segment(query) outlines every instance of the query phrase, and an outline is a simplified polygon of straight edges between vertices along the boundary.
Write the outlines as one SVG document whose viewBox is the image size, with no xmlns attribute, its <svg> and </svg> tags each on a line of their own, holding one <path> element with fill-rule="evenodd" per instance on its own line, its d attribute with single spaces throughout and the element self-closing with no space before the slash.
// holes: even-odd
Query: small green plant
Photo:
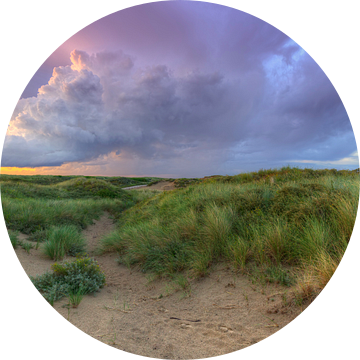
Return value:
<svg viewBox="0 0 360 360">
<path fill-rule="evenodd" d="M 81 301 L 81 296 L 99 291 L 105 284 L 105 277 L 96 261 L 94 259 L 87 257 L 78 257 L 75 261 L 52 264 L 52 271 L 36 277 L 30 277 L 35 286 L 42 294 L 46 300 L 52 304 L 55 301 L 65 296 L 76 296 Z M 81 293 L 78 292 L 81 288 Z"/>
<path fill-rule="evenodd" d="M 244 270 L 249 259 L 251 254 L 251 247 L 249 243 L 245 241 L 238 237 L 238 238 L 230 243 L 228 247 L 228 257 L 233 263 L 235 267 L 235 268 L 239 268 L 240 270 Z"/>
<path fill-rule="evenodd" d="M 58 226 L 50 228 L 48 232 L 48 240 L 44 244 L 43 248 L 43 252 L 53 260 L 58 260 L 62 259 L 66 255 L 76 256 L 75 255 L 83 252 L 85 247 L 85 240 L 81 235 L 77 227 L 73 225 L 65 225 L 63 226 Z"/>
<path fill-rule="evenodd" d="M 30 249 L 33 249 L 34 247 L 31 243 L 27 242 L 21 242 L 21 244 L 20 244 L 23 249 L 28 253 L 30 253 Z"/>
<path fill-rule="evenodd" d="M 67 296 L 69 301 L 69 306 L 70 304 L 73 308 L 77 308 L 78 306 L 81 302 L 84 296 L 85 292 L 83 288 L 82 287 L 78 287 L 80 288 L 76 291 L 75 291 L 72 289 L 70 289 Z"/>
</svg>

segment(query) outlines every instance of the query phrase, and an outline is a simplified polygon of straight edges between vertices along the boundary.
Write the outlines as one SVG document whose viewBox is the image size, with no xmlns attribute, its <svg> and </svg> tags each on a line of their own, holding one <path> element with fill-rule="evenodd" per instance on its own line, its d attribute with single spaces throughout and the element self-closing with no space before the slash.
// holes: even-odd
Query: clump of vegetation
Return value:
<svg viewBox="0 0 360 360">
<path fill-rule="evenodd" d="M 50 228 L 48 232 L 48 238 L 45 242 L 42 249 L 44 253 L 49 257 L 54 260 L 58 260 L 62 259 L 66 255 L 76 256 L 76 254 L 83 253 L 85 248 L 85 240 L 80 233 L 77 227 L 73 225 L 65 225 L 63 226 L 55 226 Z"/>
<path fill-rule="evenodd" d="M 74 306 L 78 302 L 80 302 L 83 296 L 90 293 L 94 293 L 100 290 L 105 284 L 105 276 L 97 263 L 94 259 L 87 257 L 78 257 L 75 261 L 52 264 L 52 271 L 36 277 L 30 277 L 37 290 L 41 293 L 48 302 L 52 304 L 57 300 L 67 295 Z"/>
</svg>

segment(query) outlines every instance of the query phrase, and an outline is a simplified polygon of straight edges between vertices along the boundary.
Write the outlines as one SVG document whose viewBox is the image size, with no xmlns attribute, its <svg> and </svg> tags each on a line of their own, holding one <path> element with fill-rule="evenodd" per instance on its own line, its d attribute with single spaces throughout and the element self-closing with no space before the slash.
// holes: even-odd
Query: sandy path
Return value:
<svg viewBox="0 0 360 360">
<path fill-rule="evenodd" d="M 94 338 L 119 349 L 139 355 L 157 358 L 180 359 L 202 358 L 220 355 L 235 351 L 255 343 L 269 336 L 286 325 L 300 313 L 300 308 L 282 308 L 282 293 L 284 289 L 275 285 L 255 286 L 250 283 L 248 277 L 234 273 L 220 264 L 209 277 L 191 282 L 191 291 L 187 293 L 172 287 L 168 282 L 159 280 L 149 281 L 149 277 L 137 270 L 130 270 L 116 262 L 116 254 L 106 254 L 102 256 L 94 256 L 98 262 L 107 279 L 107 284 L 98 294 L 85 296 L 77 309 L 64 307 L 68 302 L 66 297 L 55 303 L 54 308 L 74 325 Z M 35 275 L 47 271 L 53 262 L 44 258 L 38 250 L 31 250 L 29 255 L 22 249 L 16 249 L 20 261 L 28 275 Z M 84 231 L 89 247 L 89 253 L 93 253 L 100 238 L 115 227 L 110 217 L 106 214 Z"/>
</svg>

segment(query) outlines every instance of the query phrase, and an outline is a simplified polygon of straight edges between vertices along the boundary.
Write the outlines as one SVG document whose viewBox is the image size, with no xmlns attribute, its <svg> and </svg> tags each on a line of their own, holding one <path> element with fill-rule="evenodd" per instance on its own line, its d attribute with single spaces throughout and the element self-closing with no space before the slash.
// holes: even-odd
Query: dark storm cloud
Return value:
<svg viewBox="0 0 360 360">
<path fill-rule="evenodd" d="M 73 66 L 55 68 L 51 79 L 48 84 L 41 87 L 38 96 L 20 100 L 12 118 L 4 147 L 3 166 L 27 166 L 52 166 L 71 161 L 86 161 L 109 152 L 125 150 L 145 158 L 162 157 L 172 157 L 185 149 L 198 147 L 200 143 L 211 141 L 218 143 L 221 136 L 228 132 L 227 128 L 234 120 L 232 116 L 228 121 L 223 116 L 234 111 L 232 84 L 226 84 L 220 73 L 204 74 L 197 72 L 188 74 L 180 78 L 172 75 L 170 69 L 163 65 L 142 69 L 133 67 L 131 59 L 121 53 L 89 55 L 81 51 L 73 51 L 71 55 Z M 27 156 L 29 148 L 34 148 L 31 159 Z"/>
<path fill-rule="evenodd" d="M 146 159 L 168 159 L 177 158 L 194 151 L 201 152 L 217 149 L 225 153 L 224 159 L 243 161 L 265 157 L 269 161 L 311 158 L 315 160 L 339 159 L 355 151 L 350 124 L 340 99 L 325 76 L 305 53 L 291 63 L 282 59 L 282 70 L 277 73 L 271 72 L 271 66 L 263 72 L 270 71 L 270 77 L 253 76 L 248 79 L 229 79 L 218 72 L 210 73 L 192 72 L 180 77 L 175 77 L 167 66 L 160 65 L 143 69 L 135 67 L 132 58 L 122 53 L 100 53 L 92 55 L 76 50 L 71 53 L 72 66 L 55 68 L 50 82 L 39 89 L 38 97 L 20 100 L 14 114 L 4 148 L 3 166 L 54 166 L 73 161 L 88 161 L 113 151 L 125 151 Z"/>
<path fill-rule="evenodd" d="M 190 176 L 215 173 L 231 173 L 306 161 L 336 163 L 356 152 L 356 145 L 349 119 L 338 95 L 329 80 L 316 63 L 296 44 L 272 26 L 242 12 L 211 4 L 186 2 L 148 4 L 122 11 L 97 22 L 75 35 L 59 51 L 81 39 L 84 44 L 99 44 L 102 38 L 105 47 L 114 48 L 121 45 L 124 50 L 94 52 L 75 50 L 71 52 L 69 65 L 55 67 L 48 83 L 40 88 L 36 97 L 23 98 L 19 102 L 12 118 L 4 146 L 2 166 L 54 166 L 70 162 L 92 161 L 111 152 L 127 158 L 134 157 L 156 163 L 157 173 L 164 173 L 173 163 L 178 164 L 178 175 Z"/>
</svg>

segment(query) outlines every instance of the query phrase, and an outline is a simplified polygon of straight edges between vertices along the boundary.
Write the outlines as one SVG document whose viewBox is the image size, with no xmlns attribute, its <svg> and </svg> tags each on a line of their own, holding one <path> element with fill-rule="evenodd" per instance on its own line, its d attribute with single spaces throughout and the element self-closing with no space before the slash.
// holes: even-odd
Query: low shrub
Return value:
<svg viewBox="0 0 360 360">
<path fill-rule="evenodd" d="M 47 301 L 53 304 L 53 302 L 65 296 L 84 295 L 97 292 L 105 285 L 105 276 L 96 261 L 93 258 L 85 257 L 79 257 L 74 261 L 70 262 L 56 263 L 52 265 L 52 271 L 36 277 L 30 277 L 30 278 L 34 285 Z"/>
</svg>

